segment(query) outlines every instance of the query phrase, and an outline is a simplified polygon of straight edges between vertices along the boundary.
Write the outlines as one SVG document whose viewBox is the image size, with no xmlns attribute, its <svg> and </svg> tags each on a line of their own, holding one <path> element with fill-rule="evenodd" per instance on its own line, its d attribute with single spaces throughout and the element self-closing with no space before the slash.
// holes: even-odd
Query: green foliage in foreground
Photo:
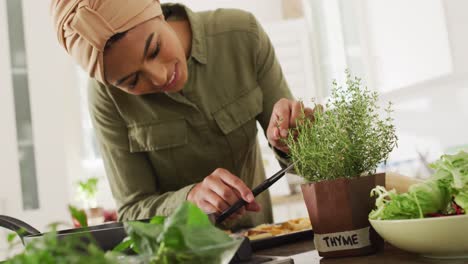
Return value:
<svg viewBox="0 0 468 264">
<path fill-rule="evenodd" d="M 166 219 L 159 217 L 153 218 L 150 223 L 134 222 L 126 224 L 126 229 L 129 236 L 123 243 L 130 248 L 141 255 L 150 256 L 150 263 L 161 263 L 165 264 L 180 263 L 228 263 L 236 251 L 242 241 L 233 239 L 224 232 L 213 225 L 209 220 L 206 214 L 201 211 L 198 207 L 190 203 L 184 203 L 175 213 Z M 118 250 L 124 250 L 119 245 Z"/>
<path fill-rule="evenodd" d="M 15 256 L 4 263 L 9 264 L 79 264 L 99 264 L 116 263 L 111 254 L 106 255 L 102 250 L 97 247 L 95 243 L 84 243 L 83 240 L 77 238 L 58 240 L 56 236 L 57 232 L 55 231 L 51 231 L 46 234 L 40 239 L 35 240 L 26 245 L 24 253 Z M 10 247 L 12 247 L 19 242 L 14 240 L 10 236 Z"/>
<path fill-rule="evenodd" d="M 149 223 L 135 222 L 126 223 L 126 230 L 129 235 L 113 252 L 103 252 L 90 237 L 86 237 L 91 243 L 79 238 L 62 239 L 58 240 L 55 231 L 50 232 L 41 238 L 33 241 L 27 245 L 24 253 L 14 256 L 5 263 L 10 264 L 41 264 L 45 263 L 60 264 L 131 263 L 171 264 L 184 263 L 199 263 L 208 264 L 229 263 L 240 244 L 241 240 L 231 238 L 221 230 L 215 227 L 208 219 L 207 215 L 194 205 L 186 202 L 179 207 L 174 214 L 166 218 L 158 216 L 153 218 Z M 9 240 L 12 246 L 20 241 L 15 242 L 13 237 L 9 236 Z M 129 250 L 137 254 L 131 256 L 125 255 Z"/>
</svg>

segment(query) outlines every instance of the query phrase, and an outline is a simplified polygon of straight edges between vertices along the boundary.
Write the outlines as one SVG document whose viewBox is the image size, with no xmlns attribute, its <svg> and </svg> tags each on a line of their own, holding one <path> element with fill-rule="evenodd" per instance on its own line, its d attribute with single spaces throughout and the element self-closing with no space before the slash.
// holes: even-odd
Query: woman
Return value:
<svg viewBox="0 0 468 264">
<path fill-rule="evenodd" d="M 154 215 L 169 215 L 184 200 L 193 202 L 206 212 L 220 213 L 241 198 L 249 203 L 228 221 L 231 227 L 250 226 L 272 221 L 271 203 L 267 192 L 254 198 L 250 189 L 264 180 L 265 175 L 258 143 L 256 121 L 261 124 L 269 141 L 281 161 L 289 150 L 281 143 L 301 111 L 301 103 L 293 101 L 268 37 L 252 15 L 240 10 L 219 10 L 208 12 L 193 12 L 183 5 L 160 5 L 159 1 L 151 0 L 128 1 L 124 0 L 55 0 L 52 4 L 52 12 L 59 41 L 66 50 L 90 75 L 90 109 L 113 195 L 117 203 L 120 220 L 148 218 Z"/>
</svg>

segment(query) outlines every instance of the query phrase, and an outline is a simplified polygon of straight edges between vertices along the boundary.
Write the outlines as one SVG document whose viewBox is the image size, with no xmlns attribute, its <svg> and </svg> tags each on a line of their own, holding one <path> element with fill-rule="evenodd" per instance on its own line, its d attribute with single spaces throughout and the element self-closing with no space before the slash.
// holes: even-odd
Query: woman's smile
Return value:
<svg viewBox="0 0 468 264">
<path fill-rule="evenodd" d="M 174 70 L 171 75 L 167 82 L 161 89 L 162 91 L 167 92 L 171 90 L 177 83 L 179 75 L 178 70 L 178 63 L 176 63 L 174 67 Z"/>
</svg>

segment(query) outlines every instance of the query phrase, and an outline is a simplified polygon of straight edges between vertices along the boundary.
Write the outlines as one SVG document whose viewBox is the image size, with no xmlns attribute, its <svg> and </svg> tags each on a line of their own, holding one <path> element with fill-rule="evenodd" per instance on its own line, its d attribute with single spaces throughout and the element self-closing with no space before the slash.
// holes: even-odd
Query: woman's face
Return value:
<svg viewBox="0 0 468 264">
<path fill-rule="evenodd" d="M 130 94 L 139 95 L 163 92 L 167 92 L 171 93 L 181 91 L 188 78 L 186 56 L 181 42 L 176 33 L 163 18 L 155 18 L 141 24 L 127 32 L 124 36 L 107 47 L 104 53 L 104 65 L 106 80 L 108 83 L 117 87 Z"/>
</svg>

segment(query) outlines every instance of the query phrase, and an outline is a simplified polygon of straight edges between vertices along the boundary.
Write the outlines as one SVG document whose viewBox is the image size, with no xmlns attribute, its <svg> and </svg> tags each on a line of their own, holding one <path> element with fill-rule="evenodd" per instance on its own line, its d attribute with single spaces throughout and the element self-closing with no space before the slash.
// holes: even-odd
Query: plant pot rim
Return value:
<svg viewBox="0 0 468 264">
<path fill-rule="evenodd" d="M 361 179 L 368 177 L 381 175 L 385 175 L 387 173 L 383 172 L 381 172 L 379 173 L 370 174 L 366 175 L 362 175 L 355 177 L 348 178 L 346 177 L 342 177 L 340 178 L 323 180 L 311 182 L 305 182 L 301 184 L 303 186 L 315 184 L 324 184 L 333 182 L 337 182 L 344 181 L 344 182 L 356 180 Z"/>
</svg>

